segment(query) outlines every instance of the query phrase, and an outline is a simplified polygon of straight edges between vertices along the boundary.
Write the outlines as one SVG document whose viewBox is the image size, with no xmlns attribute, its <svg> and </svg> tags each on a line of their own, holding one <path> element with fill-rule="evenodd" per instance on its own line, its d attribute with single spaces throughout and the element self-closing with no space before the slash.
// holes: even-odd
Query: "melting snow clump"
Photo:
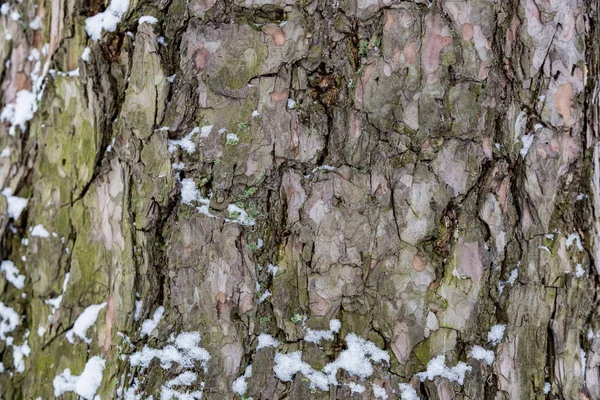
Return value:
<svg viewBox="0 0 600 400">
<path fill-rule="evenodd" d="M 520 155 L 521 155 L 523 159 L 525 159 L 532 144 L 535 136 L 532 132 L 531 134 L 527 134 L 522 136 L 521 140 L 523 145 L 520 151 Z"/>
<path fill-rule="evenodd" d="M 266 299 L 270 297 L 272 293 L 267 289 L 260 297 L 257 301 L 257 304 L 262 304 Z"/>
<path fill-rule="evenodd" d="M 9 217 L 17 220 L 28 203 L 28 199 L 23 198 L 12 195 L 12 191 L 9 187 L 2 190 L 1 194 L 5 196 L 7 200 L 8 206 L 7 212 Z"/>
<path fill-rule="evenodd" d="M 6 340 L 6 334 L 7 334 L 15 330 L 20 323 L 20 316 L 10 307 L 3 304 L 5 303 L 0 302 L 0 339 Z"/>
<path fill-rule="evenodd" d="M 347 349 L 341 352 L 336 360 L 326 365 L 322 370 L 328 374 L 332 383 L 337 384 L 335 377 L 339 369 L 345 370 L 350 376 L 358 376 L 363 379 L 365 379 L 373 374 L 374 370 L 371 362 L 377 363 L 384 362 L 389 364 L 390 358 L 389 354 L 385 351 L 380 349 L 373 343 L 363 339 L 353 333 L 349 333 L 346 337 Z"/>
<path fill-rule="evenodd" d="M 329 327 L 331 328 L 327 331 L 323 330 L 316 330 L 308 329 L 304 339 L 306 341 L 318 344 L 323 340 L 334 340 L 334 333 L 337 333 L 341 327 L 341 322 L 336 319 L 330 321 Z"/>
<path fill-rule="evenodd" d="M 75 322 L 73 328 L 66 332 L 66 338 L 70 343 L 74 343 L 74 335 L 78 336 L 87 344 L 91 343 L 91 339 L 87 338 L 86 335 L 87 330 L 95 323 L 98 316 L 99 311 L 105 307 L 107 303 L 105 302 L 101 304 L 88 306 L 79 316 Z"/>
<path fill-rule="evenodd" d="M 103 31 L 114 32 L 118 24 L 123 16 L 127 11 L 129 7 L 129 0 L 111 0 L 109 7 L 104 11 L 86 19 L 85 24 L 85 30 L 93 41 L 96 41 L 100 39 Z"/>
<path fill-rule="evenodd" d="M 296 373 L 300 373 L 310 380 L 310 388 L 317 388 L 323 391 L 327 391 L 329 388 L 329 378 L 322 372 L 316 371 L 307 363 L 301 360 L 302 351 L 297 351 L 289 354 L 277 353 L 274 360 L 275 362 L 274 371 L 275 377 L 284 382 L 288 382 L 291 381 Z"/>
<path fill-rule="evenodd" d="M 493 326 L 492 326 L 487 336 L 488 338 L 488 342 L 492 343 L 493 346 L 500 344 L 503 338 L 506 327 L 506 325 L 498 324 Z"/>
<path fill-rule="evenodd" d="M 146 23 L 150 24 L 154 24 L 158 22 L 158 21 L 155 17 L 151 16 L 142 16 L 141 18 L 140 16 L 138 23 L 141 24 Z"/>
<path fill-rule="evenodd" d="M 68 368 L 64 370 L 61 374 L 55 377 L 53 381 L 54 391 L 54 395 L 57 397 L 62 395 L 66 392 L 74 392 L 80 396 L 87 400 L 93 400 L 96 392 L 100 385 L 102 380 L 102 375 L 105 365 L 105 360 L 98 356 L 93 356 L 86 364 L 82 374 L 79 376 L 73 376 Z"/>
<path fill-rule="evenodd" d="M 197 378 L 197 374 L 191 371 L 186 371 L 176 377 L 176 378 L 172 379 L 166 383 L 166 386 L 170 388 L 170 387 L 175 386 L 191 386 L 193 383 Z"/>
<path fill-rule="evenodd" d="M 479 360 L 483 361 L 488 365 L 492 365 L 494 361 L 495 357 L 494 352 L 490 350 L 486 350 L 485 348 L 476 345 L 472 347 L 471 352 L 471 356 L 476 359 Z"/>
<path fill-rule="evenodd" d="M 49 232 L 46 230 L 42 224 L 39 224 L 32 228 L 31 232 L 31 236 L 35 236 L 39 237 L 46 238 L 50 236 Z"/>
<path fill-rule="evenodd" d="M 445 365 L 445 359 L 444 355 L 439 355 L 429 361 L 426 371 L 415 374 L 421 381 L 432 380 L 436 377 L 440 377 L 445 378 L 451 381 L 457 382 L 462 386 L 464 383 L 465 373 L 473 369 L 464 362 L 457 363 L 456 366 L 450 368 Z"/>
<path fill-rule="evenodd" d="M 91 50 L 89 47 L 85 47 L 85 48 L 81 56 L 81 59 L 86 63 L 90 61 L 90 58 Z"/>
<path fill-rule="evenodd" d="M 405 383 L 400 383 L 399 386 L 401 397 L 402 400 L 419 400 L 419 397 L 415 389 L 409 384 Z"/>
<path fill-rule="evenodd" d="M 48 318 L 51 323 L 53 319 L 53 314 L 59 309 L 62 301 L 63 296 L 66 291 L 68 282 L 70 277 L 70 273 L 66 273 L 63 282 L 61 295 L 55 298 L 45 300 L 45 304 L 51 305 L 52 309 L 51 315 Z"/>
<path fill-rule="evenodd" d="M 4 272 L 6 276 L 6 280 L 12 284 L 18 289 L 23 289 L 24 285 L 25 277 L 24 275 L 20 275 L 18 269 L 13 262 L 9 260 L 4 260 L 0 265 L 0 273 Z"/>
<path fill-rule="evenodd" d="M 375 397 L 376 398 L 384 400 L 386 400 L 388 399 L 388 395 L 386 389 L 378 385 L 374 384 L 372 384 L 373 394 Z"/>
<path fill-rule="evenodd" d="M 160 306 L 155 310 L 152 319 L 145 320 L 142 324 L 140 334 L 140 338 L 149 335 L 156 327 L 162 318 L 164 311 L 164 307 Z"/>
<path fill-rule="evenodd" d="M 245 370 L 245 374 L 239 377 L 233 382 L 232 387 L 233 392 L 237 394 L 241 397 L 243 397 L 247 389 L 247 384 L 246 379 L 251 377 L 252 375 L 252 365 L 248 365 Z"/>
<path fill-rule="evenodd" d="M 200 128 L 196 127 L 187 135 L 183 138 L 179 140 L 168 140 L 168 149 L 169 153 L 174 153 L 178 146 L 185 150 L 188 154 L 192 154 L 196 152 L 196 147 L 195 143 L 191 139 L 195 133 L 200 132 Z"/>
<path fill-rule="evenodd" d="M 258 337 L 258 344 L 256 350 L 257 351 L 260 349 L 268 347 L 273 347 L 277 348 L 279 345 L 279 341 L 274 338 L 270 335 L 266 334 L 260 334 Z"/>
<path fill-rule="evenodd" d="M 209 353 L 203 348 L 199 347 L 201 337 L 199 333 L 195 332 L 182 332 L 175 339 L 175 345 L 169 344 L 163 349 L 156 349 L 146 346 L 139 352 L 134 353 L 130 358 L 130 362 L 132 366 L 140 366 L 146 369 L 154 358 L 159 358 L 162 369 L 170 369 L 173 362 L 185 368 L 192 368 L 195 361 L 200 361 L 205 370 L 210 357 Z"/>
<path fill-rule="evenodd" d="M 143 305 L 143 301 L 141 300 L 136 300 L 135 303 L 134 320 L 137 321 L 138 321 L 141 315 L 141 313 Z"/>
<path fill-rule="evenodd" d="M 26 127 L 26 122 L 30 121 L 33 117 L 38 108 L 36 95 L 30 91 L 22 88 L 16 95 L 15 102 L 7 104 L 0 114 L 0 121 L 5 121 L 9 122 L 11 126 L 9 130 L 10 135 L 14 135 L 16 126 L 20 127 L 21 131 L 25 131 Z"/>
<path fill-rule="evenodd" d="M 354 382 L 351 382 L 346 385 L 350 388 L 352 394 L 356 393 L 360 394 L 365 392 L 366 388 L 362 385 L 358 384 Z"/>
<path fill-rule="evenodd" d="M 296 373 L 300 373 L 310 381 L 310 387 L 319 389 L 323 391 L 329 390 L 329 385 L 339 385 L 336 377 L 339 370 L 343 370 L 347 372 L 349 376 L 356 376 L 362 379 L 366 379 L 373 374 L 374 370 L 372 363 L 378 363 L 385 362 L 389 363 L 390 357 L 386 351 L 380 349 L 373 343 L 363 339 L 352 333 L 346 336 L 347 349 L 341 352 L 336 360 L 326 365 L 322 371 L 317 371 L 301 359 L 302 355 L 301 351 L 294 352 L 289 354 L 277 353 L 275 359 L 274 374 L 280 380 L 286 382 L 291 381 Z M 332 322 L 329 327 L 339 330 L 338 322 Z"/>
<path fill-rule="evenodd" d="M 577 247 L 579 251 L 583 251 L 584 250 L 579 235 L 576 233 L 571 233 L 573 234 L 569 234 L 566 241 L 566 245 L 567 249 L 571 247 L 575 241 Z"/>
</svg>

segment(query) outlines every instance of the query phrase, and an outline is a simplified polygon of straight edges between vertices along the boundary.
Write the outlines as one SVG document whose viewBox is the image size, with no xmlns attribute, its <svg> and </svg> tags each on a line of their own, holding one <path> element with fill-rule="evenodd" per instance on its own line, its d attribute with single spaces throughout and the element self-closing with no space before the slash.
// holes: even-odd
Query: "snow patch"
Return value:
<svg viewBox="0 0 600 400">
<path fill-rule="evenodd" d="M 380 363 L 384 362 L 389 363 L 390 357 L 386 351 L 380 349 L 373 343 L 363 339 L 352 333 L 346 336 L 347 349 L 341 352 L 336 360 L 326 365 L 322 371 L 316 371 L 307 363 L 301 360 L 302 355 L 301 351 L 288 354 L 278 353 L 275 357 L 274 375 L 280 380 L 286 382 L 291 381 L 295 374 L 300 373 L 309 380 L 311 388 L 317 388 L 323 391 L 329 390 L 329 385 L 339 385 L 336 377 L 339 370 L 343 370 L 347 372 L 349 376 L 356 376 L 362 379 L 366 379 L 374 373 L 373 363 Z M 332 327 L 339 330 L 336 322 Z"/>
<path fill-rule="evenodd" d="M 374 384 L 372 384 L 373 394 L 377 399 L 387 400 L 388 399 L 388 395 L 386 389 L 378 385 Z"/>
<path fill-rule="evenodd" d="M 239 138 L 237 134 L 233 133 L 228 133 L 226 136 L 226 144 L 231 145 L 237 145 L 239 142 Z"/>
<path fill-rule="evenodd" d="M 156 327 L 162 318 L 164 313 L 164 306 L 159 306 L 155 311 L 152 319 L 148 319 L 143 322 L 140 333 L 140 337 L 148 336 Z"/>
<path fill-rule="evenodd" d="M 8 206 L 7 212 L 9 217 L 17 220 L 28 203 L 28 199 L 23 198 L 12 195 L 12 191 L 10 188 L 6 188 L 0 193 L 6 197 Z"/>
<path fill-rule="evenodd" d="M 316 371 L 307 363 L 301 360 L 302 354 L 300 350 L 289 354 L 277 353 L 274 359 L 275 365 L 273 369 L 276 378 L 284 382 L 288 382 L 292 380 L 295 374 L 300 373 L 310 380 L 310 388 L 317 388 L 323 391 L 327 391 L 329 388 L 329 382 L 328 378 L 324 373 Z"/>
<path fill-rule="evenodd" d="M 29 28 L 35 31 L 36 30 L 38 30 L 41 26 L 42 20 L 40 16 L 36 16 L 29 24 Z"/>
<path fill-rule="evenodd" d="M 476 345 L 474 346 L 473 346 L 470 353 L 472 358 L 483 361 L 488 365 L 492 365 L 494 361 L 495 357 L 494 352 L 490 350 L 487 350 L 480 346 Z"/>
<path fill-rule="evenodd" d="M 104 11 L 86 19 L 85 24 L 85 30 L 93 41 L 101 40 L 102 31 L 113 32 L 115 31 L 123 16 L 127 11 L 129 7 L 129 0 L 111 0 L 109 7 Z"/>
<path fill-rule="evenodd" d="M 158 19 L 153 16 L 143 16 L 139 18 L 138 23 L 139 24 L 147 23 L 149 24 L 153 24 L 158 23 Z"/>
<path fill-rule="evenodd" d="M 582 377 L 585 378 L 586 370 L 587 359 L 585 351 L 582 349 L 580 349 L 580 353 L 581 371 Z"/>
<path fill-rule="evenodd" d="M 189 154 L 195 153 L 196 147 L 195 143 L 191 140 L 194 134 L 200 132 L 200 128 L 196 127 L 183 138 L 179 140 L 168 140 L 168 150 L 171 154 L 175 152 L 178 146 Z"/>
<path fill-rule="evenodd" d="M 176 363 L 185 368 L 194 368 L 194 361 L 199 361 L 206 372 L 207 368 L 207 363 L 210 359 L 209 353 L 203 348 L 199 346 L 201 338 L 199 333 L 195 332 L 181 332 L 175 339 L 174 345 L 170 344 L 161 349 L 156 349 L 145 346 L 142 350 L 131 355 L 129 363 L 133 366 L 140 366 L 147 369 L 150 363 L 154 358 L 158 358 L 162 369 L 170 369 L 172 364 Z"/>
<path fill-rule="evenodd" d="M 204 127 L 200 128 L 200 138 L 207 138 L 210 134 L 212 130 L 213 126 L 212 125 L 208 125 L 206 126 L 202 126 Z"/>
<path fill-rule="evenodd" d="M 195 382 L 197 378 L 197 374 L 191 371 L 185 371 L 179 375 L 175 378 L 168 381 L 166 384 L 167 387 L 178 386 L 190 386 Z"/>
<path fill-rule="evenodd" d="M 25 131 L 26 127 L 26 123 L 32 119 L 38 107 L 37 102 L 36 95 L 27 89 L 23 89 L 16 93 L 15 102 L 6 105 L 0 114 L 0 121 L 6 121 L 10 123 L 10 127 L 9 132 L 11 136 L 15 134 L 16 125 L 20 127 L 21 131 Z"/>
<path fill-rule="evenodd" d="M 280 268 L 281 267 L 276 266 L 272 264 L 268 264 L 267 269 L 268 272 L 274 277 L 275 277 Z M 259 248 L 258 245 L 257 248 Z"/>
<path fill-rule="evenodd" d="M 81 59 L 86 63 L 90 61 L 91 50 L 89 47 L 85 47 L 81 56 Z"/>
<path fill-rule="evenodd" d="M 346 385 L 349 387 L 352 394 L 358 393 L 359 394 L 364 393 L 366 389 L 363 385 L 358 384 L 354 382 L 351 382 Z"/>
<path fill-rule="evenodd" d="M 70 273 L 66 273 L 63 282 L 61 295 L 55 298 L 45 300 L 45 304 L 51 305 L 52 309 L 52 310 L 51 314 L 48 319 L 52 322 L 53 316 L 53 315 L 60 307 L 64 293 L 66 292 L 68 282 L 70 277 Z"/>
<path fill-rule="evenodd" d="M 262 304 L 268 298 L 273 294 L 267 289 L 260 297 L 257 301 L 257 304 Z"/>
<path fill-rule="evenodd" d="M 330 329 L 326 331 L 324 330 L 317 330 L 307 329 L 307 332 L 304 338 L 305 341 L 311 342 L 316 344 L 320 344 L 321 340 L 334 340 L 334 333 L 338 332 L 341 326 L 341 322 L 336 319 L 330 321 Z"/>
<path fill-rule="evenodd" d="M 12 346 L 13 356 L 13 363 L 14 367 L 19 373 L 23 373 L 25 370 L 25 362 L 24 358 L 30 356 L 31 350 L 26 339 L 22 345 L 18 346 L 13 344 Z"/>
<path fill-rule="evenodd" d="M 419 400 L 419 397 L 415 389 L 409 384 L 405 383 L 400 383 L 399 386 L 401 396 L 401 400 Z"/>
<path fill-rule="evenodd" d="M 250 378 L 252 375 L 252 365 L 248 365 L 245 370 L 245 374 L 239 377 L 233 382 L 232 387 L 233 392 L 237 394 L 241 397 L 243 397 L 246 392 L 247 388 L 247 384 L 246 379 Z"/>
<path fill-rule="evenodd" d="M 533 143 L 535 135 L 534 133 L 529 133 L 531 134 L 526 134 L 521 137 L 522 147 L 520 150 L 520 154 L 524 160 L 527 155 L 529 150 Z"/>
<path fill-rule="evenodd" d="M 23 289 L 24 285 L 25 277 L 24 275 L 20 275 L 20 271 L 11 260 L 4 260 L 0 265 L 0 273 L 4 272 L 6 276 L 6 280 L 12 284 L 18 289 Z"/>
<path fill-rule="evenodd" d="M 37 225 L 31 229 L 30 234 L 31 232 L 31 236 L 46 238 L 50 236 L 49 232 L 46 230 L 42 224 Z"/>
<path fill-rule="evenodd" d="M 227 222 L 233 222 L 248 226 L 252 226 L 255 224 L 255 220 L 248 215 L 246 211 L 234 204 L 228 204 L 227 211 L 229 212 L 231 219 L 226 219 Z"/>
<path fill-rule="evenodd" d="M 270 335 L 266 334 L 260 334 L 258 337 L 258 344 L 256 348 L 256 352 L 257 351 L 263 348 L 269 347 L 273 347 L 277 348 L 279 345 L 279 341 Z"/>
<path fill-rule="evenodd" d="M 6 340 L 7 336 L 5 335 L 15 330 L 20 323 L 20 316 L 10 307 L 5 305 L 4 303 L 0 302 L 0 339 Z"/>
<path fill-rule="evenodd" d="M 575 243 L 579 251 L 583 251 L 584 250 L 579 235 L 576 233 L 572 233 L 567 236 L 566 243 L 567 250 L 568 249 Z"/>
<path fill-rule="evenodd" d="M 501 343 L 502 340 L 506 329 L 506 325 L 498 324 L 491 327 L 489 333 L 488 331 L 487 339 L 488 337 L 488 342 L 495 346 Z"/>
<path fill-rule="evenodd" d="M 464 383 L 465 373 L 473 369 L 464 362 L 459 362 L 453 367 L 447 367 L 445 364 L 445 355 L 439 355 L 429 361 L 426 371 L 415 374 L 421 381 L 430 380 L 434 380 L 434 378 L 439 377 L 445 378 L 450 381 L 457 382 L 462 386 Z"/>
<path fill-rule="evenodd" d="M 86 364 L 82 374 L 79 376 L 72 375 L 70 369 L 66 369 L 59 375 L 55 377 L 53 381 L 54 391 L 54 395 L 57 397 L 62 395 L 67 392 L 74 392 L 80 396 L 87 400 L 93 400 L 97 390 L 101 384 L 103 371 L 105 366 L 105 360 L 98 356 L 93 356 Z"/>
<path fill-rule="evenodd" d="M 134 320 L 137 321 L 138 321 L 141 315 L 141 313 L 143 305 L 143 301 L 141 300 L 136 300 L 135 303 Z"/>
<path fill-rule="evenodd" d="M 107 303 L 105 302 L 101 304 L 88 306 L 79 316 L 75 322 L 73 328 L 66 332 L 66 337 L 69 342 L 73 344 L 74 342 L 74 336 L 80 337 L 85 343 L 90 344 L 92 339 L 87 338 L 86 335 L 87 330 L 96 322 L 99 312 L 105 307 Z"/>
</svg>

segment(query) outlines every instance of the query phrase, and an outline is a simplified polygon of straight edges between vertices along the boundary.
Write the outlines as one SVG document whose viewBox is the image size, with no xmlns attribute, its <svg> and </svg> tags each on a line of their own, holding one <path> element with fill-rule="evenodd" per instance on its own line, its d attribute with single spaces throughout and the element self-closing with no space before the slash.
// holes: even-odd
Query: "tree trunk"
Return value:
<svg viewBox="0 0 600 400">
<path fill-rule="evenodd" d="M 1 36 L 0 203 L 0 399 L 96 398 L 157 399 L 386 399 L 600 399 L 600 266 L 600 232 L 599 49 L 598 0 L 190 0 L 27 0 L 9 1 L 0 8 Z"/>
</svg>

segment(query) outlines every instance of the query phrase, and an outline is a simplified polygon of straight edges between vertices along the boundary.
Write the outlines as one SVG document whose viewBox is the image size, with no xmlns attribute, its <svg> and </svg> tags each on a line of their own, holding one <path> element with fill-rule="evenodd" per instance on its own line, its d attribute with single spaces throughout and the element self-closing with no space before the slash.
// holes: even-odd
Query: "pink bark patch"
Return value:
<svg viewBox="0 0 600 400">
<path fill-rule="evenodd" d="M 364 73 L 362 77 L 361 78 L 361 84 L 357 86 L 355 93 L 355 98 L 356 102 L 361 103 L 363 99 L 364 87 L 370 78 L 375 69 L 375 63 L 367 65 L 364 69 Z"/>
<path fill-rule="evenodd" d="M 314 297 L 311 301 L 310 305 L 310 309 L 313 314 L 319 316 L 325 316 L 327 313 L 329 309 L 329 305 L 325 299 L 318 295 L 314 295 Z"/>
<path fill-rule="evenodd" d="M 416 39 L 410 39 L 406 44 L 403 51 L 405 59 L 406 65 L 410 66 L 415 64 L 417 55 L 417 43 Z"/>
<path fill-rule="evenodd" d="M 470 41 L 473 36 L 474 30 L 473 25 L 469 23 L 465 23 L 462 27 L 463 39 L 466 41 Z"/>
<path fill-rule="evenodd" d="M 554 96 L 554 103 L 556 110 L 560 113 L 563 118 L 565 125 L 570 126 L 574 123 L 573 122 L 571 116 L 571 106 L 573 98 L 573 88 L 572 83 L 568 83 L 560 85 Z"/>
<path fill-rule="evenodd" d="M 210 57 L 210 55 L 209 51 L 205 48 L 200 48 L 195 51 L 193 55 L 193 58 L 196 69 L 199 72 L 203 70 L 207 64 Z"/>
<path fill-rule="evenodd" d="M 558 140 L 554 138 L 546 142 L 539 143 L 537 149 L 537 153 L 542 159 L 553 158 L 557 158 L 560 153 L 560 148 Z"/>
<path fill-rule="evenodd" d="M 570 136 L 569 132 L 563 132 L 560 137 L 561 143 L 560 147 L 562 151 L 562 157 L 564 162 L 569 163 L 575 160 L 579 153 L 579 146 L 576 139 Z"/>
<path fill-rule="evenodd" d="M 386 12 L 385 15 L 385 19 L 384 30 L 386 30 L 386 31 L 390 29 L 394 23 L 394 17 L 392 13 L 390 12 Z"/>
<path fill-rule="evenodd" d="M 510 178 L 509 177 L 505 177 L 501 183 L 497 192 L 500 208 L 503 212 L 505 209 L 509 191 Z"/>
<path fill-rule="evenodd" d="M 431 73 L 436 71 L 439 65 L 440 52 L 444 45 L 442 35 L 441 37 L 442 27 L 440 17 L 429 15 L 426 18 L 426 31 L 422 53 L 422 61 L 426 72 Z"/>
<path fill-rule="evenodd" d="M 409 359 L 410 355 L 411 348 L 410 343 L 410 338 L 408 334 L 407 335 L 408 328 L 405 323 L 401 323 L 397 322 L 394 328 L 394 340 L 391 346 L 392 351 L 400 363 L 404 363 Z"/>
<path fill-rule="evenodd" d="M 492 140 L 490 136 L 486 136 L 483 138 L 482 145 L 483 151 L 486 158 L 491 159 L 493 154 L 492 144 Z"/>
<path fill-rule="evenodd" d="M 268 24 L 263 28 L 263 32 L 269 35 L 273 41 L 276 46 L 282 46 L 285 42 L 286 37 L 285 32 L 281 28 L 277 26 L 272 24 Z"/>
<path fill-rule="evenodd" d="M 468 276 L 476 284 L 480 283 L 483 273 L 483 265 L 480 258 L 479 251 L 479 242 L 464 243 L 461 238 L 458 244 L 459 246 L 458 253 L 459 265 L 457 266 L 457 270 L 461 276 Z"/>
<path fill-rule="evenodd" d="M 279 102 L 286 101 L 288 97 L 288 90 L 286 89 L 287 90 L 276 92 L 274 91 L 269 94 L 271 103 L 275 103 Z"/>
<path fill-rule="evenodd" d="M 420 272 L 424 271 L 427 266 L 427 260 L 420 255 L 416 253 L 413 257 L 412 264 L 413 267 L 416 271 Z"/>
<path fill-rule="evenodd" d="M 480 65 L 478 77 L 479 77 L 479 80 L 483 80 L 487 78 L 489 71 L 489 61 L 482 61 Z"/>
</svg>

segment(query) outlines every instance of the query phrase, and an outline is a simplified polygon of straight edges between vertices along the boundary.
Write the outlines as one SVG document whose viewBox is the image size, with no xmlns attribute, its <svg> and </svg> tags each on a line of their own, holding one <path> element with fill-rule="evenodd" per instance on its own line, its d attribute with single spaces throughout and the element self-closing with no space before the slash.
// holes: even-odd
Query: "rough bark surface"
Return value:
<svg viewBox="0 0 600 400">
<path fill-rule="evenodd" d="M 599 53 L 598 0 L 181 0 L 132 0 L 115 28 L 93 41 L 86 29 L 87 19 L 126 1 L 10 0 L 0 8 L 0 120 L 0 260 L 0 399 L 86 398 L 223 399 L 385 399 L 600 399 L 600 310 L 599 295 L 600 226 Z"/>
</svg>

